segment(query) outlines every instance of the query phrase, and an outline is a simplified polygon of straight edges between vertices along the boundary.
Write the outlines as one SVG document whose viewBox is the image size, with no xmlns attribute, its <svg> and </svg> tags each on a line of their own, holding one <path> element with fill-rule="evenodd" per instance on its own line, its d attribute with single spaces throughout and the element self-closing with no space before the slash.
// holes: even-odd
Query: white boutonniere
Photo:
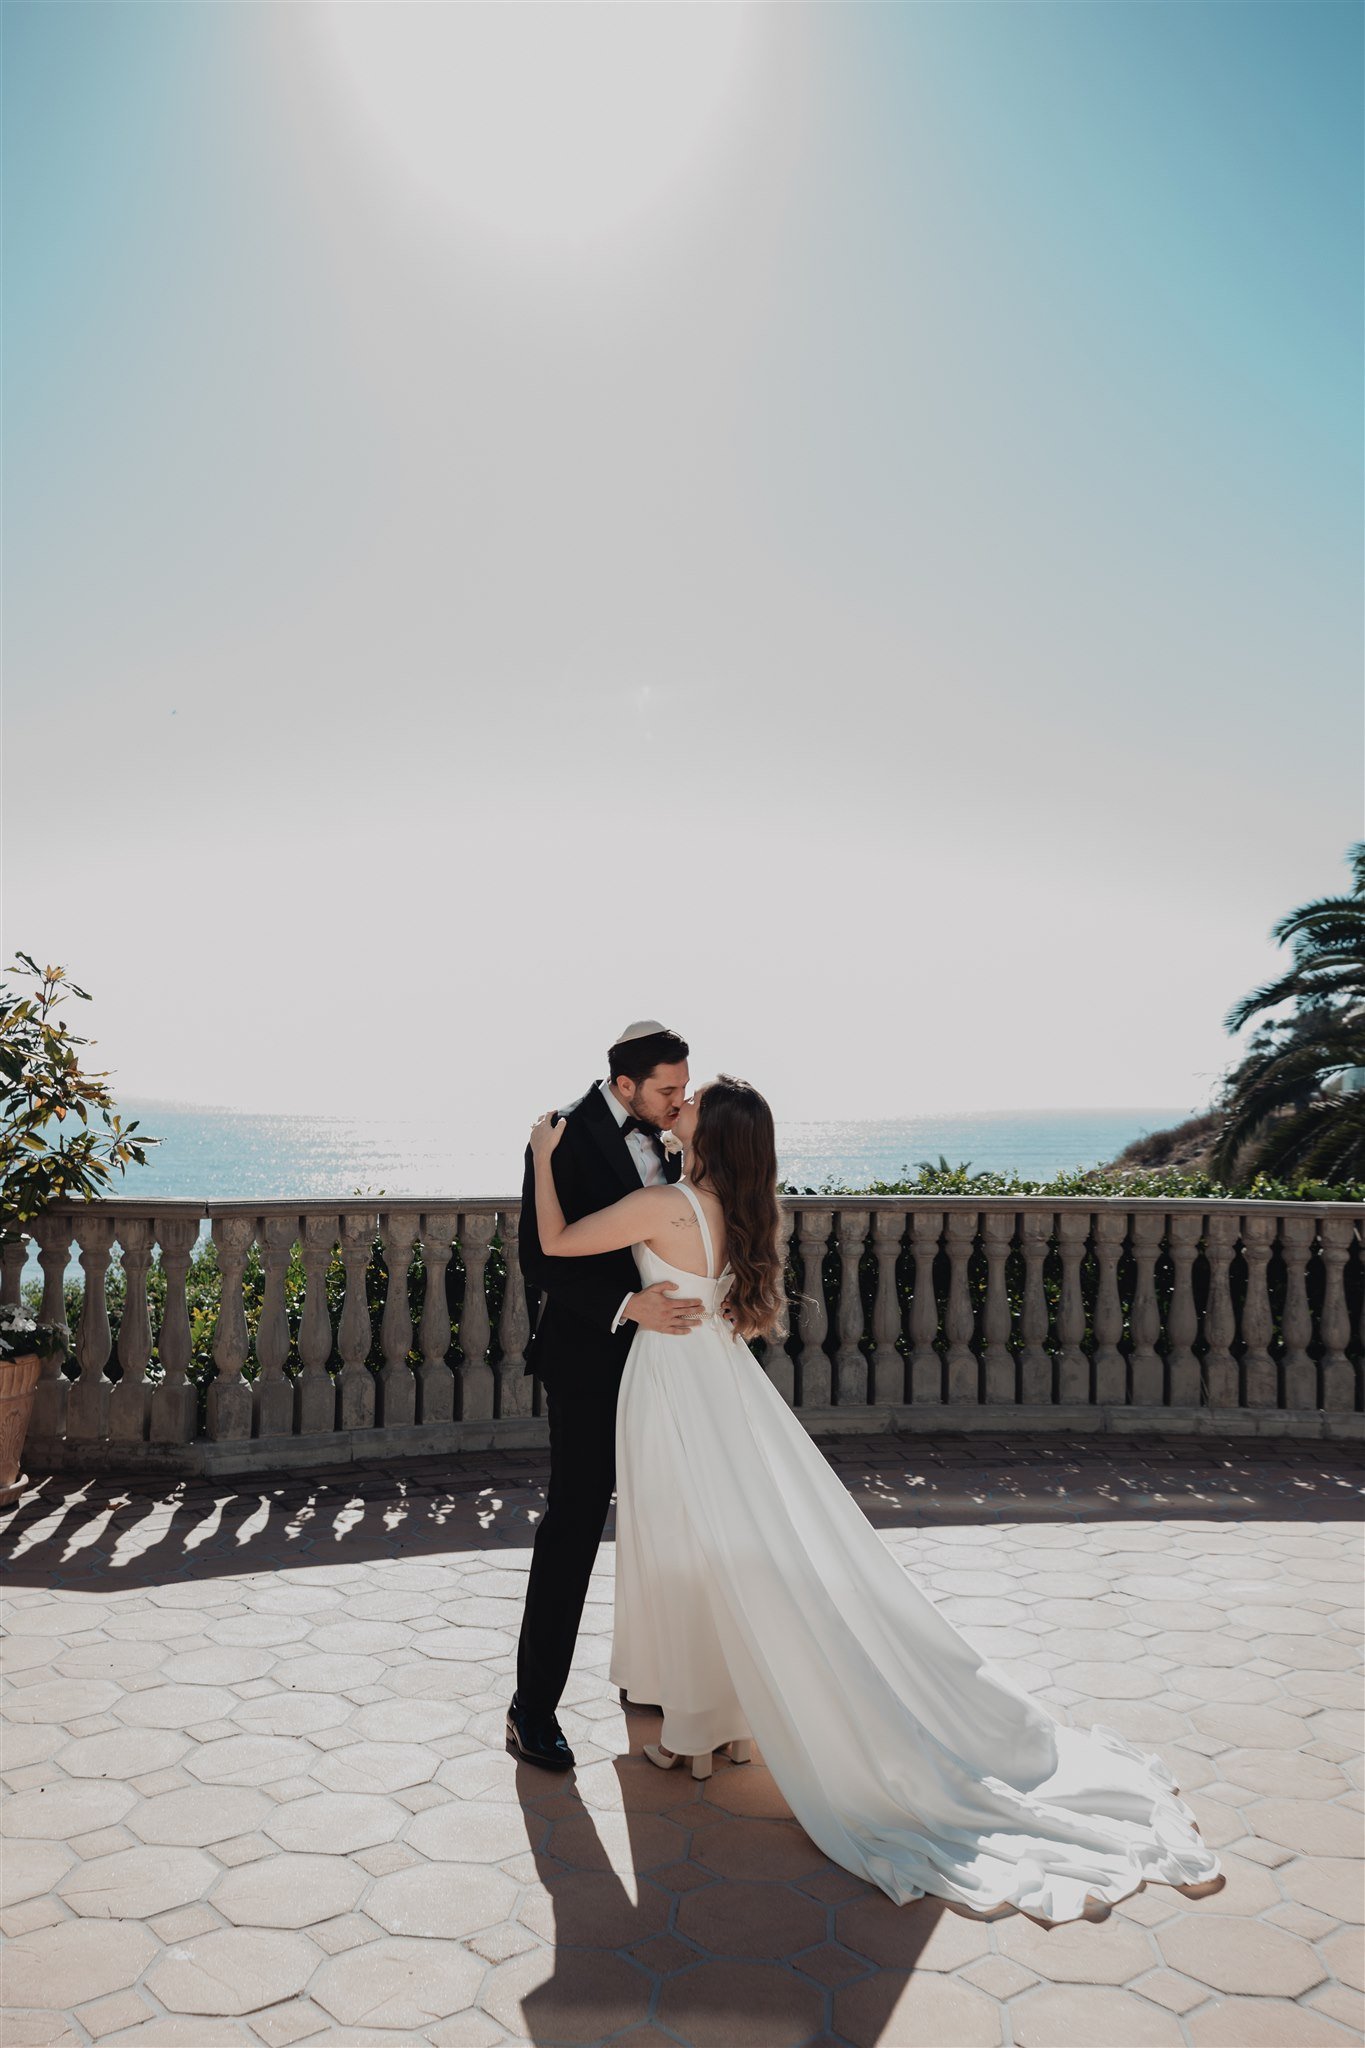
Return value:
<svg viewBox="0 0 1365 2048">
<path fill-rule="evenodd" d="M 665 1155 L 671 1158 L 680 1156 L 685 1149 L 682 1143 L 671 1131 L 661 1133 L 661 1140 Z"/>
</svg>

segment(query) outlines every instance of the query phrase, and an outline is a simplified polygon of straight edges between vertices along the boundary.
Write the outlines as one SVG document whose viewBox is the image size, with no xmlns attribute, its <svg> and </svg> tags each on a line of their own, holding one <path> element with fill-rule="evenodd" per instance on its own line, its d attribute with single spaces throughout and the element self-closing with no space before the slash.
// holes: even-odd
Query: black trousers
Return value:
<svg viewBox="0 0 1365 2048">
<path fill-rule="evenodd" d="M 586 1596 L 615 1483 L 615 1419 L 621 1372 L 615 1366 L 585 1375 L 562 1394 L 546 1388 L 550 1441 L 550 1471 L 547 1506 L 536 1532 L 518 1652 L 517 1687 L 520 1704 L 536 1712 L 554 1714 L 568 1678 Z"/>
</svg>

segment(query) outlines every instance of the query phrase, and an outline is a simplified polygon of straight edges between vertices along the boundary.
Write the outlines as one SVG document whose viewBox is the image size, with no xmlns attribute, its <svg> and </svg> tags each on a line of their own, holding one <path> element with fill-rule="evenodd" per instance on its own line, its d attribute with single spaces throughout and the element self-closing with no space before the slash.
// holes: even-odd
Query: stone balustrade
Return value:
<svg viewBox="0 0 1365 2048">
<path fill-rule="evenodd" d="M 755 1351 L 777 1390 L 813 1430 L 1179 1429 L 1343 1436 L 1361 1433 L 1365 1210 L 1357 1206 L 1037 1197 L 823 1197 L 786 1198 L 790 1297 L 782 1331 Z M 523 1371 L 531 1317 L 515 1254 L 520 1205 L 511 1199 L 433 1202 L 108 1202 L 54 1209 L 34 1224 L 46 1320 L 60 1321 L 74 1243 L 84 1288 L 72 1359 L 46 1361 L 25 1454 L 29 1470 L 136 1467 L 217 1472 L 535 1442 L 544 1436 L 538 1386 Z M 196 1243 L 207 1226 L 221 1275 L 210 1328 L 188 1285 Z M 0 1264 L 0 1299 L 18 1298 L 24 1251 L 10 1246 Z M 121 1313 L 111 1326 L 110 1269 L 117 1251 Z"/>
</svg>

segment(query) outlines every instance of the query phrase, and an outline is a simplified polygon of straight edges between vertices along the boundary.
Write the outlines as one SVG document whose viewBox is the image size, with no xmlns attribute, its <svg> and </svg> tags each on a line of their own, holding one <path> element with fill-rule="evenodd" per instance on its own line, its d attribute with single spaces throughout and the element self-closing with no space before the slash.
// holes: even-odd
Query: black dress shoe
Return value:
<svg viewBox="0 0 1365 2048">
<path fill-rule="evenodd" d="M 523 1708 L 514 1694 L 506 1719 L 506 1748 L 518 1759 L 554 1772 L 566 1772 L 573 1769 L 575 1760 L 555 1716 Z"/>
</svg>

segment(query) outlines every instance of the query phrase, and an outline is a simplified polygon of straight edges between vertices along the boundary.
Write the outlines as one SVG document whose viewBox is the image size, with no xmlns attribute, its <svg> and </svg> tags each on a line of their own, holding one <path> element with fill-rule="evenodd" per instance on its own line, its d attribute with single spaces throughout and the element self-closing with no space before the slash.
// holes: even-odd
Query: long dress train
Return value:
<svg viewBox="0 0 1365 2048">
<path fill-rule="evenodd" d="M 900 1567 L 721 1312 L 732 1274 L 718 1275 L 702 1205 L 683 1181 L 704 1233 L 706 1278 L 673 1267 L 642 1245 L 634 1251 L 644 1286 L 666 1278 L 706 1304 L 705 1320 L 686 1338 L 639 1330 L 628 1358 L 618 1406 L 615 1631 L 611 1678 L 634 1698 L 664 1705 L 663 1744 L 690 1755 L 751 1734 L 796 1818 L 829 1857 L 902 1902 L 930 1893 L 984 1912 L 1006 1902 L 1049 1922 L 1081 1917 L 1087 1897 L 1116 1902 L 1150 1879 L 1183 1885 L 1209 1881 L 1220 1869 L 1164 1765 L 1106 1728 L 1064 1728 L 977 1652 Z"/>
</svg>

